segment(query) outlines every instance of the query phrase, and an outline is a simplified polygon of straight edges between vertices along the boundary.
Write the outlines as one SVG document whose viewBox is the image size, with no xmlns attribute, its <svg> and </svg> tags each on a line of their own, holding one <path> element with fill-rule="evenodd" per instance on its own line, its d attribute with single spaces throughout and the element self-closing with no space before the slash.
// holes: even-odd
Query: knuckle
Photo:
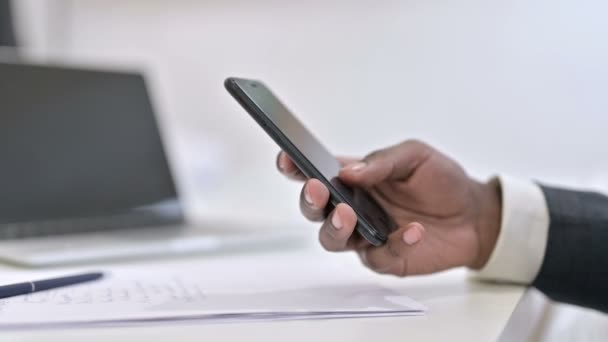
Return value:
<svg viewBox="0 0 608 342">
<path fill-rule="evenodd" d="M 367 264 L 367 266 L 371 269 L 377 272 L 378 272 L 384 268 L 385 267 L 385 263 L 380 259 L 376 257 L 368 257 L 366 258 Z"/>
<path fill-rule="evenodd" d="M 415 139 L 404 140 L 401 144 L 398 145 L 399 147 L 422 152 L 427 154 L 433 151 L 432 147 L 421 140 Z"/>
<path fill-rule="evenodd" d="M 386 262 L 381 262 L 374 258 L 368 258 L 368 253 L 364 250 L 359 250 L 358 255 L 360 260 L 363 265 L 368 268 L 372 271 L 379 274 L 392 274 L 390 266 Z"/>
<path fill-rule="evenodd" d="M 407 139 L 409 140 L 405 140 L 399 145 L 412 148 L 417 147 L 427 147 L 428 145 L 420 140 L 418 139 Z"/>
<path fill-rule="evenodd" d="M 314 209 L 312 209 L 306 204 L 301 201 L 300 204 L 300 210 L 303 216 L 307 219 L 314 222 L 318 222 L 322 220 L 323 220 L 324 217 L 322 212 L 318 210 Z"/>
<path fill-rule="evenodd" d="M 404 277 L 408 275 L 408 267 L 407 262 L 403 261 L 399 263 L 398 268 L 397 266 L 393 273 L 393 274 L 400 277 Z"/>
<path fill-rule="evenodd" d="M 339 250 L 334 242 L 332 237 L 328 235 L 328 233 L 323 229 L 325 228 L 321 228 L 319 232 L 319 234 L 318 238 L 319 242 L 324 249 L 330 252 L 335 252 Z"/>
<path fill-rule="evenodd" d="M 364 160 L 368 161 L 377 159 L 383 156 L 385 152 L 383 151 L 385 150 L 377 150 L 367 154 L 364 158 Z"/>
<path fill-rule="evenodd" d="M 401 256 L 400 243 L 395 242 L 393 239 L 389 239 L 386 244 L 386 251 L 390 258 L 398 258 Z"/>
<path fill-rule="evenodd" d="M 374 265 L 370 264 L 367 253 L 365 250 L 360 250 L 359 252 L 358 250 L 358 255 L 361 262 L 365 267 L 375 272 L 377 272 L 377 270 L 374 266 L 373 268 Z"/>
</svg>

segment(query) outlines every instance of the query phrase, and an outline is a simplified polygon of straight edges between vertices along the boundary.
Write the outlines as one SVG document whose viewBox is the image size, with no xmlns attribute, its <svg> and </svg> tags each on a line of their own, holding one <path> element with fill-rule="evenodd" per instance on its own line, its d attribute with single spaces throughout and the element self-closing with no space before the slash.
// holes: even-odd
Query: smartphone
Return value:
<svg viewBox="0 0 608 342">
<path fill-rule="evenodd" d="M 394 221 L 364 189 L 348 187 L 338 179 L 338 174 L 341 168 L 339 161 L 333 156 L 263 83 L 259 81 L 237 78 L 227 78 L 224 85 L 228 91 L 293 161 L 307 178 L 316 178 L 326 185 L 330 193 L 330 200 L 332 207 L 340 203 L 345 203 L 352 207 L 357 216 L 356 231 L 373 245 L 378 246 L 385 243 L 390 233 L 396 229 L 396 225 Z"/>
</svg>

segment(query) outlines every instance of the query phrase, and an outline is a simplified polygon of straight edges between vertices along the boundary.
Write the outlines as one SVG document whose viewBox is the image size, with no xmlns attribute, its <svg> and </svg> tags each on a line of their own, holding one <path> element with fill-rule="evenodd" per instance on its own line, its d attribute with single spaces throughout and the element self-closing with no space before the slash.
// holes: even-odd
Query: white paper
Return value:
<svg viewBox="0 0 608 342">
<path fill-rule="evenodd" d="M 203 263 L 178 264 L 167 267 L 123 268 L 114 270 L 99 281 L 0 300 L 0 328 L 29 328 L 51 326 L 125 324 L 197 320 L 214 322 L 299 319 L 319 319 L 424 314 L 424 308 L 403 294 L 351 276 L 337 264 L 326 263 L 321 266 L 314 260 L 290 257 L 275 258 L 269 257 L 250 261 L 246 258 L 234 258 Z M 1 283 L 7 283 L 6 277 Z"/>
</svg>

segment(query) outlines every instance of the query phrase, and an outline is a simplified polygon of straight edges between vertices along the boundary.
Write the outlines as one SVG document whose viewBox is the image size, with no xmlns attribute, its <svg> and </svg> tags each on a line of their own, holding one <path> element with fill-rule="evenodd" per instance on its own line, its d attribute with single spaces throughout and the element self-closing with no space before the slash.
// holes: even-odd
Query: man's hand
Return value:
<svg viewBox="0 0 608 342">
<path fill-rule="evenodd" d="M 357 219 L 353 209 L 344 203 L 339 204 L 326 218 L 326 209 L 330 195 L 328 190 L 319 180 L 313 179 L 306 181 L 300 197 L 300 205 L 303 215 L 313 221 L 323 221 L 319 235 L 320 242 L 325 249 L 332 251 L 355 250 L 365 265 L 378 272 L 401 276 L 431 273 L 463 265 L 477 270 L 485 265 L 494 247 L 499 232 L 501 209 L 499 186 L 496 181 L 483 184 L 469 178 L 461 167 L 455 162 L 426 144 L 416 141 L 407 141 L 398 145 L 374 152 L 361 160 L 342 158 L 343 167 L 339 176 L 344 183 L 366 189 L 397 223 L 398 229 L 392 233 L 384 246 L 375 247 L 363 240 L 354 230 Z M 279 170 L 289 178 L 300 180 L 306 179 L 285 153 L 281 152 L 278 156 L 277 163 Z"/>
</svg>

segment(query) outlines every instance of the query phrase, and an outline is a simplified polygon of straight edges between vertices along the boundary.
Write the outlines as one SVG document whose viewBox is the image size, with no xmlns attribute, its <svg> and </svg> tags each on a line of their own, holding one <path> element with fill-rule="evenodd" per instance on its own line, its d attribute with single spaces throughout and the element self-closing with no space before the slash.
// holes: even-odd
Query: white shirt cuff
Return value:
<svg viewBox="0 0 608 342">
<path fill-rule="evenodd" d="M 502 175 L 498 177 L 502 191 L 502 208 L 501 229 L 494 249 L 487 263 L 480 271 L 476 272 L 476 276 L 481 279 L 528 284 L 534 280 L 538 273 L 543 262 L 548 237 L 549 223 L 549 213 L 545 198 L 539 186 L 531 182 L 519 180 Z"/>
</svg>

